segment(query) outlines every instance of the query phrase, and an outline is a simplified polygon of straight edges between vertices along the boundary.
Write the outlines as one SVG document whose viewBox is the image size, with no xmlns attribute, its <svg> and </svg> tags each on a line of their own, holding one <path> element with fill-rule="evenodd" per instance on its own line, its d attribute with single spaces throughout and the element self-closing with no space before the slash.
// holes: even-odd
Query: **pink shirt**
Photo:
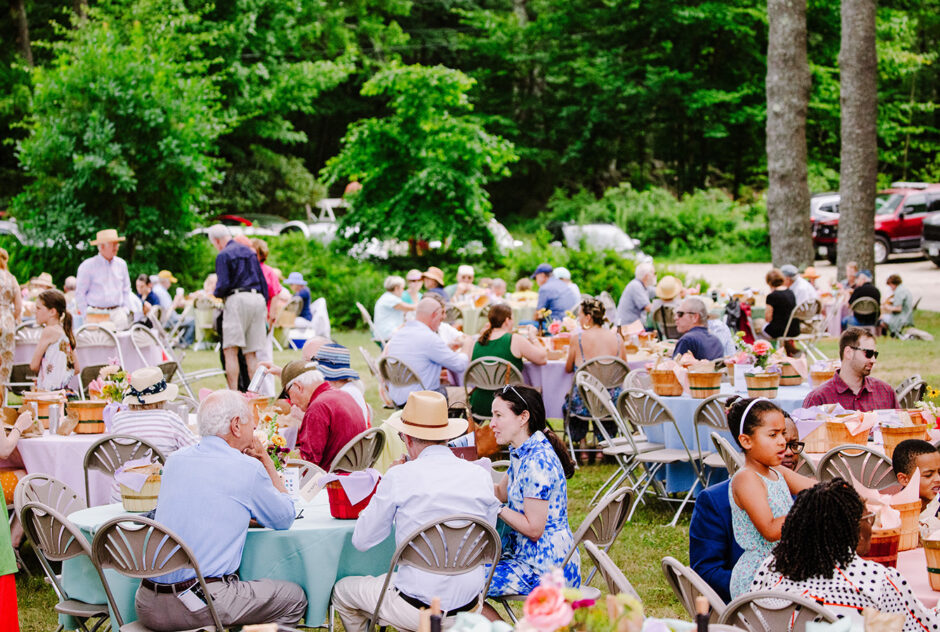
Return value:
<svg viewBox="0 0 940 632">
<path fill-rule="evenodd" d="M 282 287 L 273 268 L 262 262 L 260 265 L 264 279 L 268 288 L 267 306 L 269 311 L 270 309 L 271 300 L 281 292 Z"/>
</svg>

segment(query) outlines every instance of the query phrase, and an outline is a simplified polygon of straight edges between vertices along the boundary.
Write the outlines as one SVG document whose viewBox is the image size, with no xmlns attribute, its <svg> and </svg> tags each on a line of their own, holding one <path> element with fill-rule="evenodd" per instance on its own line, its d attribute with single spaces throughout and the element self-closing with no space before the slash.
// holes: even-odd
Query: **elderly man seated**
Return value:
<svg viewBox="0 0 940 632">
<path fill-rule="evenodd" d="M 698 298 L 689 298 L 684 300 L 674 314 L 677 329 L 682 336 L 676 345 L 673 356 L 677 357 L 690 350 L 696 359 L 703 360 L 715 360 L 724 357 L 724 346 L 721 341 L 708 331 L 708 313 L 703 301 Z"/>
<path fill-rule="evenodd" d="M 539 287 L 536 310 L 546 309 L 550 311 L 552 320 L 563 320 L 565 312 L 576 308 L 579 302 L 573 295 L 565 283 L 553 275 L 553 267 L 546 262 L 538 265 L 532 275 Z"/>
<path fill-rule="evenodd" d="M 457 514 L 476 516 L 495 526 L 500 503 L 495 496 L 492 479 L 487 470 L 456 457 L 446 445 L 447 441 L 465 433 L 469 423 L 462 419 L 447 419 L 447 400 L 438 393 L 421 391 L 410 394 L 403 410 L 392 415 L 386 422 L 403 436 L 408 453 L 403 463 L 393 465 L 380 482 L 370 503 L 360 515 L 352 537 L 352 544 L 362 552 L 386 540 L 394 525 L 396 542 L 399 546 L 409 534 L 427 522 Z M 428 607 L 434 597 L 440 597 L 445 627 L 449 627 L 458 612 L 480 609 L 482 604 L 481 593 L 485 579 L 485 569 L 481 567 L 460 575 L 442 575 L 425 572 L 403 565 L 397 571 L 384 595 L 377 625 L 390 625 L 400 630 L 417 630 L 421 609 Z M 347 632 L 364 632 L 381 594 L 386 575 L 342 578 L 334 587 L 333 604 Z"/>
<path fill-rule="evenodd" d="M 304 411 L 303 420 L 297 438 L 297 446 L 303 459 L 328 470 L 333 460 L 344 446 L 358 434 L 369 428 L 359 406 L 350 394 L 332 387 L 325 379 L 316 362 L 292 361 L 283 367 L 281 374 L 283 387 L 282 397 L 288 398 L 292 405 Z"/>
<path fill-rule="evenodd" d="M 866 412 L 877 410 L 898 408 L 896 393 L 890 384 L 869 376 L 872 370 L 878 355 L 876 341 L 870 332 L 853 326 L 842 333 L 839 343 L 841 367 L 831 379 L 812 391 L 804 400 L 803 407 L 839 403 L 844 409 Z"/>
<path fill-rule="evenodd" d="M 307 602 L 303 589 L 294 583 L 269 579 L 242 581 L 237 574 L 250 520 L 272 529 L 285 530 L 293 523 L 296 512 L 270 457 L 254 436 L 255 422 L 250 406 L 242 395 L 234 391 L 222 390 L 210 394 L 201 404 L 198 414 L 200 442 L 170 455 L 164 467 L 155 519 L 177 534 L 190 547 L 206 581 L 217 613 L 225 627 L 270 622 L 295 625 L 305 612 Z M 135 607 L 140 622 L 152 630 L 180 630 L 212 625 L 210 614 L 191 570 L 184 570 L 143 580 L 136 594 Z"/>
<path fill-rule="evenodd" d="M 472 337 L 465 337 L 461 353 L 451 350 L 437 332 L 443 320 L 444 309 L 441 303 L 433 298 L 425 297 L 418 303 L 415 320 L 407 322 L 403 327 L 396 331 L 385 347 L 385 355 L 401 360 L 415 372 L 421 383 L 407 386 L 387 385 L 388 395 L 397 406 L 404 405 L 410 392 L 418 390 L 431 390 L 446 394 L 445 388 L 440 383 L 441 368 L 445 368 L 460 374 L 468 367 L 471 348 L 474 342 Z"/>
</svg>

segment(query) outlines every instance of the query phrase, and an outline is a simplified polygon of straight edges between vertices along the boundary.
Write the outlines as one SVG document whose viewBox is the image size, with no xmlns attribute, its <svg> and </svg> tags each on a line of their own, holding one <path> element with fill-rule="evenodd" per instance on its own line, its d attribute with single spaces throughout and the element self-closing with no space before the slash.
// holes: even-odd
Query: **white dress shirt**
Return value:
<svg viewBox="0 0 940 632">
<path fill-rule="evenodd" d="M 75 292 L 77 308 L 81 314 L 86 314 L 87 307 L 102 308 L 109 308 L 118 307 L 129 311 L 132 307 L 130 279 L 126 262 L 118 256 L 113 257 L 110 262 L 99 254 L 82 262 L 78 268 L 76 292 Z"/>
<path fill-rule="evenodd" d="M 807 301 L 818 299 L 818 292 L 807 280 L 802 277 L 797 277 L 791 286 L 790 289 L 794 294 L 797 306 Z"/>
<path fill-rule="evenodd" d="M 494 494 L 494 487 L 490 473 L 484 468 L 458 458 L 445 446 L 433 445 L 424 449 L 417 459 L 390 468 L 380 482 L 370 503 L 360 515 L 352 537 L 353 546 L 362 551 L 381 543 L 395 526 L 396 545 L 400 545 L 413 531 L 427 523 L 449 515 L 467 514 L 479 517 L 495 527 L 500 504 Z M 440 597 L 442 610 L 450 610 L 471 602 L 482 590 L 486 572 L 482 566 L 465 574 L 449 576 L 434 574 L 401 565 L 392 583 L 403 593 L 429 604 L 434 596 Z"/>
<path fill-rule="evenodd" d="M 408 322 L 394 333 L 386 346 L 386 354 L 405 362 L 417 375 L 421 382 L 421 386 L 415 385 L 402 388 L 388 385 L 388 394 L 396 404 L 401 405 L 405 403 L 410 392 L 423 389 L 437 391 L 440 387 L 440 375 L 442 366 L 461 375 L 470 362 L 468 356 L 450 349 L 441 337 L 422 322 L 415 320 Z"/>
</svg>

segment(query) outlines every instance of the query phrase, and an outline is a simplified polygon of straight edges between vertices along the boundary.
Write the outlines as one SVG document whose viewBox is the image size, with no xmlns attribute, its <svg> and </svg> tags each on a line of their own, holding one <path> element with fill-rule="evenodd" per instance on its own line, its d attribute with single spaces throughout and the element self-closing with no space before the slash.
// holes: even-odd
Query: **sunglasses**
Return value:
<svg viewBox="0 0 940 632">
<path fill-rule="evenodd" d="M 854 350 L 863 352 L 866 358 L 869 359 L 877 358 L 879 354 L 878 350 L 861 348 L 856 346 L 850 346 L 850 348 Z"/>
<path fill-rule="evenodd" d="M 506 384 L 500 391 L 501 396 L 505 399 L 505 395 L 510 391 L 513 392 L 518 399 L 523 405 L 527 407 L 525 399 L 519 393 L 512 384 Z"/>
<path fill-rule="evenodd" d="M 861 517 L 861 521 L 867 522 L 869 525 L 873 525 L 875 520 L 876 516 L 874 512 L 869 512 Z"/>
<path fill-rule="evenodd" d="M 806 443 L 799 441 L 793 440 L 786 443 L 786 448 L 796 455 L 800 454 L 804 449 Z"/>
</svg>

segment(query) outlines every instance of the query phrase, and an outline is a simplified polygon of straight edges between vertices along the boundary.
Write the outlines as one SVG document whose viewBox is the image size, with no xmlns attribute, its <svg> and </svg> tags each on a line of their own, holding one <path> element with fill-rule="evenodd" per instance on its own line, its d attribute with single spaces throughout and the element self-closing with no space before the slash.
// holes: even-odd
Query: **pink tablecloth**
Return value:
<svg viewBox="0 0 940 632">
<path fill-rule="evenodd" d="M 574 373 L 565 372 L 565 360 L 554 360 L 542 365 L 536 365 L 528 362 L 524 363 L 523 376 L 527 384 L 541 389 L 542 396 L 547 418 L 563 418 L 562 410 L 566 395 L 570 392 L 573 383 Z M 629 369 L 645 368 L 645 361 L 636 363 L 632 362 L 628 363 Z"/>
<path fill-rule="evenodd" d="M 915 595 L 927 609 L 937 607 L 940 592 L 935 591 L 930 587 L 926 565 L 926 559 L 923 547 L 901 552 L 898 555 L 897 570 L 908 582 Z"/>
<path fill-rule="evenodd" d="M 66 436 L 48 435 L 41 437 L 20 439 L 17 446 L 28 474 L 40 473 L 51 475 L 72 487 L 81 497 L 85 497 L 84 471 L 83 466 L 85 453 L 92 444 L 104 436 L 100 434 Z M 90 506 L 110 504 L 113 479 L 97 471 L 92 471 L 89 483 L 91 499 Z"/>
</svg>

